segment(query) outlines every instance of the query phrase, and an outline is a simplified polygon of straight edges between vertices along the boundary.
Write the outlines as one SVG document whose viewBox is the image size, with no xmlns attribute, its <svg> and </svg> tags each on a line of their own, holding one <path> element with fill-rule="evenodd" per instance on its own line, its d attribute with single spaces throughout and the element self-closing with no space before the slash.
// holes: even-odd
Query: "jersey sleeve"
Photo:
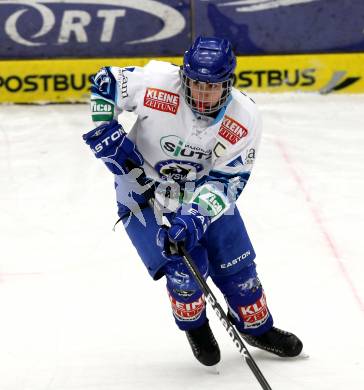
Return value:
<svg viewBox="0 0 364 390">
<path fill-rule="evenodd" d="M 212 222 L 216 220 L 228 211 L 232 212 L 235 203 L 248 182 L 255 160 L 261 137 L 262 128 L 261 115 L 256 109 L 251 120 L 248 129 L 248 135 L 247 139 L 243 139 L 231 148 L 227 148 L 226 153 L 217 159 L 208 175 L 203 178 L 197 183 L 197 187 L 192 197 L 191 202 L 199 205 L 199 207 L 210 215 Z"/>
<path fill-rule="evenodd" d="M 91 92 L 91 105 L 92 119 L 95 125 L 98 126 L 103 123 L 116 119 L 123 110 L 130 111 L 137 111 L 138 105 L 137 94 L 144 88 L 144 75 L 143 68 L 139 67 L 125 67 L 123 68 L 111 66 L 111 67 L 102 67 L 92 79 Z"/>
</svg>

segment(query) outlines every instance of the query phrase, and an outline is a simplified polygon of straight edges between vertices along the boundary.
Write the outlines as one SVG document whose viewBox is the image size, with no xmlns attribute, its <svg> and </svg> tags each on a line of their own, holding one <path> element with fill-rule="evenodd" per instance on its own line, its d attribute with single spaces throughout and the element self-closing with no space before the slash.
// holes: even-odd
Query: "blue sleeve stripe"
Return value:
<svg viewBox="0 0 364 390">
<path fill-rule="evenodd" d="M 210 183 L 215 182 L 221 183 L 223 186 L 224 194 L 229 197 L 229 200 L 235 196 L 235 201 L 239 197 L 242 191 L 245 187 L 248 181 L 250 176 L 250 172 L 244 172 L 236 174 L 231 174 L 219 171 L 214 170 L 208 175 L 198 181 L 198 187 L 202 186 L 208 182 Z"/>
</svg>

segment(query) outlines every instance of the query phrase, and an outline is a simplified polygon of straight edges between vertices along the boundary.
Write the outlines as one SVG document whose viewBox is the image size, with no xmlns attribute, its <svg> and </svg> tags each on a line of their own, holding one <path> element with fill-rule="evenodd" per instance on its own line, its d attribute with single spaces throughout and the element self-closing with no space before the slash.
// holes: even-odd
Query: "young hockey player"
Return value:
<svg viewBox="0 0 364 390">
<path fill-rule="evenodd" d="M 98 158 L 102 159 L 115 176 L 119 216 L 123 222 L 127 233 L 150 274 L 156 280 L 164 276 L 176 324 L 186 334 L 195 356 L 203 365 L 214 365 L 220 361 L 220 350 L 211 330 L 206 315 L 204 296 L 179 255 L 172 250 L 174 243 L 183 241 L 205 279 L 209 276 L 225 296 L 231 321 L 249 344 L 282 357 L 292 357 L 301 353 L 303 343 L 293 334 L 273 327 L 273 318 L 268 308 L 264 292 L 256 271 L 254 250 L 235 202 L 248 181 L 256 155 L 261 133 L 261 119 L 255 103 L 252 99 L 232 86 L 236 61 L 230 42 L 225 39 L 199 37 L 185 53 L 182 67 L 159 61 L 151 61 L 143 67 L 106 67 L 101 69 L 93 79 L 91 99 L 92 115 L 96 128 L 83 136 Z M 135 113 L 138 119 L 127 136 L 116 119 L 123 110 Z M 161 226 L 161 211 L 172 225 L 168 228 Z M 133 167 L 141 167 L 145 175 L 140 175 Z M 156 207 L 150 207 L 148 201 L 152 197 Z"/>
</svg>

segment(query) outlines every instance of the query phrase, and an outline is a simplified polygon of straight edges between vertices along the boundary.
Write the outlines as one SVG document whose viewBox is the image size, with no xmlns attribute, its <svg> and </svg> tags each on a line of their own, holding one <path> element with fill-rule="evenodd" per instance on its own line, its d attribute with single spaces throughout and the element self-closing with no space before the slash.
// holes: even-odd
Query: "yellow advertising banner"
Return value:
<svg viewBox="0 0 364 390">
<path fill-rule="evenodd" d="M 352 93 L 364 93 L 364 53 L 356 53 L 354 54 L 326 54 L 292 55 L 249 57 L 239 57 L 236 72 L 236 81 L 235 86 L 240 89 L 257 92 L 317 92 L 321 94 L 325 94 L 337 92 Z"/>
<path fill-rule="evenodd" d="M 358 54 L 327 54 L 264 56 L 254 56 L 238 57 L 238 62 L 235 74 L 235 86 L 240 89 L 252 92 L 315 92 L 323 94 L 334 93 L 364 93 L 364 53 Z M 42 103 L 87 102 L 89 97 L 90 79 L 102 66 L 144 66 L 151 58 L 101 58 L 99 59 L 74 59 L 22 60 L 0 61 L 0 103 Z M 159 58 L 165 61 L 181 64 L 183 58 Z"/>
</svg>

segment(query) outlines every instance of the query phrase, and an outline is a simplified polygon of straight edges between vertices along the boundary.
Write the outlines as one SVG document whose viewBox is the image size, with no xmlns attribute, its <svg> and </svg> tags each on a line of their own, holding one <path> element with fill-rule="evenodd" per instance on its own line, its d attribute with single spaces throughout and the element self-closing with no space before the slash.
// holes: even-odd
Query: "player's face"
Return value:
<svg viewBox="0 0 364 390">
<path fill-rule="evenodd" d="M 223 87 L 222 83 L 213 83 L 213 84 L 191 80 L 190 81 L 190 86 L 191 96 L 194 103 L 200 112 L 204 112 L 204 111 L 209 109 L 219 103 L 220 98 L 222 97 L 223 91 Z"/>
</svg>

